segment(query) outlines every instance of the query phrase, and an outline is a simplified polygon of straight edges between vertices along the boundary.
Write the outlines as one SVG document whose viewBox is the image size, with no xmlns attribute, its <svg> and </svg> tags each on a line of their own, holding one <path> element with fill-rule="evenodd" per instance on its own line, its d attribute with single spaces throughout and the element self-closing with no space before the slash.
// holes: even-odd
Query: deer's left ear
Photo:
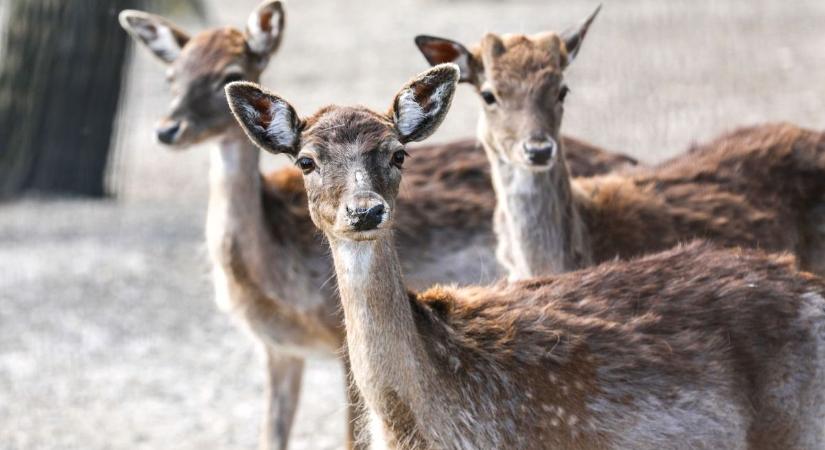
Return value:
<svg viewBox="0 0 825 450">
<path fill-rule="evenodd" d="M 283 4 L 280 0 L 270 0 L 263 3 L 254 10 L 248 19 L 245 33 L 248 47 L 255 54 L 265 59 L 277 50 L 281 42 L 285 25 L 285 14 Z"/>
<path fill-rule="evenodd" d="M 600 4 L 591 15 L 578 25 L 567 30 L 561 34 L 561 38 L 565 45 L 567 53 L 567 60 L 566 64 L 569 65 L 576 57 L 581 47 L 583 41 L 588 31 L 590 26 L 600 11 L 602 6 Z"/>
<path fill-rule="evenodd" d="M 231 111 L 249 138 L 262 149 L 275 154 L 284 153 L 291 155 L 297 154 L 302 123 L 294 109 L 287 101 L 276 95 L 264 90 L 254 83 L 244 82 L 232 82 L 227 85 L 225 89 Z"/>
<path fill-rule="evenodd" d="M 423 140 L 433 134 L 447 115 L 460 75 L 460 68 L 455 64 L 449 63 L 439 65 L 419 75 L 410 81 L 397 93 L 391 109 L 390 114 L 402 143 Z"/>
<path fill-rule="evenodd" d="M 124 10 L 119 15 L 119 21 L 122 27 L 137 41 L 149 49 L 158 59 L 167 64 L 171 64 L 178 56 L 189 39 L 189 35 L 167 20 L 156 15 L 134 10 Z"/>
<path fill-rule="evenodd" d="M 478 78 L 478 74 L 481 64 L 465 46 L 458 42 L 443 38 L 432 36 L 420 35 L 415 37 L 415 43 L 430 65 L 434 66 L 439 64 L 448 63 L 454 63 L 458 65 L 460 70 L 460 82 L 476 82 Z"/>
</svg>

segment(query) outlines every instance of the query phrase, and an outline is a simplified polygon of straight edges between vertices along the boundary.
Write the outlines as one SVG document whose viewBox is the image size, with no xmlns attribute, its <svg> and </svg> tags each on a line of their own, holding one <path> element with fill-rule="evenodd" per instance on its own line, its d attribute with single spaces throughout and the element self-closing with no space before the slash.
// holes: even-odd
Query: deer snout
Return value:
<svg viewBox="0 0 825 450">
<path fill-rule="evenodd" d="M 345 206 L 345 213 L 347 224 L 355 231 L 367 231 L 375 229 L 384 222 L 387 216 L 387 208 L 385 203 L 382 198 L 376 194 L 369 192 L 354 194 Z"/>
<path fill-rule="evenodd" d="M 556 141 L 552 138 L 548 138 L 546 139 L 538 140 L 532 139 L 528 140 L 523 143 L 523 150 L 525 155 L 525 159 L 531 164 L 539 166 L 548 165 L 555 156 L 558 147 Z"/>
<path fill-rule="evenodd" d="M 177 120 L 165 120 L 158 125 L 155 130 L 158 141 L 164 144 L 171 145 L 175 144 L 178 140 L 181 134 L 183 127 L 181 122 Z"/>
</svg>

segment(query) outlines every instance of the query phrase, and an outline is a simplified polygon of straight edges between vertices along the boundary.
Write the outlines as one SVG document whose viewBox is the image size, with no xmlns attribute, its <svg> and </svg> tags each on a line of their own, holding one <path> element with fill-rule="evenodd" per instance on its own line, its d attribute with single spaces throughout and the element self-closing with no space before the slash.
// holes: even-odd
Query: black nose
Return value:
<svg viewBox="0 0 825 450">
<path fill-rule="evenodd" d="M 374 229 L 383 221 L 383 214 L 385 209 L 383 204 L 378 204 L 368 208 L 357 208 L 350 210 L 348 207 L 347 211 L 350 218 L 350 222 L 356 231 L 366 231 Z"/>
<path fill-rule="evenodd" d="M 529 162 L 536 165 L 543 165 L 548 163 L 553 157 L 557 147 L 554 141 L 548 141 L 538 142 L 528 141 L 523 144 L 526 157 Z"/>
<path fill-rule="evenodd" d="M 179 132 L 181 127 L 180 122 L 177 121 L 169 125 L 159 127 L 156 131 L 158 140 L 165 144 L 170 144 L 174 143 Z"/>
</svg>

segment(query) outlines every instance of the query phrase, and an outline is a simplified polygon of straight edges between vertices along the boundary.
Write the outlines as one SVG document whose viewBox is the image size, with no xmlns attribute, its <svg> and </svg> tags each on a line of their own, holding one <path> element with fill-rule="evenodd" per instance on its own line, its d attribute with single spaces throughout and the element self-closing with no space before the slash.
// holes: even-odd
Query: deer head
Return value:
<svg viewBox="0 0 825 450">
<path fill-rule="evenodd" d="M 225 100 L 224 87 L 230 82 L 243 80 L 257 81 L 269 61 L 270 56 L 278 49 L 283 33 L 285 16 L 281 0 L 263 2 L 249 17 L 245 31 L 229 27 L 204 31 L 192 37 L 164 18 L 143 12 L 130 10 L 122 11 L 119 17 L 121 25 L 138 42 L 147 48 L 168 68 L 166 76 L 174 96 L 167 115 L 160 120 L 155 131 L 157 139 L 162 143 L 180 148 L 203 141 L 226 131 L 234 122 Z"/>
<path fill-rule="evenodd" d="M 471 51 L 456 41 L 430 36 L 417 36 L 415 42 L 430 64 L 455 63 L 460 67 L 461 74 L 460 81 L 473 84 L 482 101 L 483 113 L 480 122 L 480 137 L 503 161 L 533 170 L 549 170 L 560 157 L 560 127 L 564 110 L 564 100 L 570 91 L 564 82 L 563 72 L 576 57 L 589 27 L 599 12 L 600 6 L 584 22 L 559 35 L 550 31 L 530 36 L 488 34 Z"/>
<path fill-rule="evenodd" d="M 388 113 L 378 113 L 363 107 L 327 106 L 309 117 L 301 119 L 287 101 L 251 83 L 230 83 L 226 89 L 231 110 L 251 140 L 264 150 L 290 155 L 303 173 L 312 220 L 329 237 L 350 240 L 373 240 L 388 232 L 391 226 L 404 162 L 407 155 L 404 144 L 425 139 L 435 131 L 447 114 L 459 75 L 458 67 L 452 63 L 437 66 L 411 80 L 399 90 Z"/>
</svg>

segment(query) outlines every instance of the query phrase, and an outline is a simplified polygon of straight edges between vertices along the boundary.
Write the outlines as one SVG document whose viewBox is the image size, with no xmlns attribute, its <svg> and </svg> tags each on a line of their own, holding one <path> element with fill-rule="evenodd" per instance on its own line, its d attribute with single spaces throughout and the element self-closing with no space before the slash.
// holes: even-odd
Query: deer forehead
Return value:
<svg viewBox="0 0 825 450">
<path fill-rule="evenodd" d="M 370 152 L 387 150 L 396 145 L 400 146 L 397 136 L 392 123 L 388 118 L 363 107 L 345 107 L 331 106 L 325 108 L 306 120 L 303 137 L 306 145 L 311 146 L 316 154 L 323 159 L 350 159 Z"/>
<path fill-rule="evenodd" d="M 536 35 L 505 35 L 500 38 L 504 48 L 501 53 L 497 53 L 488 48 L 492 44 L 488 41 L 483 42 L 477 51 L 482 54 L 487 53 L 492 55 L 485 60 L 485 71 L 489 79 L 503 83 L 524 84 L 525 78 L 537 80 L 541 80 L 549 74 L 560 74 L 567 57 L 566 52 L 559 37 L 554 33 L 544 33 Z"/>
<path fill-rule="evenodd" d="M 225 68 L 233 64 L 246 69 L 245 59 L 248 55 L 244 34 L 240 31 L 230 27 L 203 31 L 191 38 L 183 48 L 179 57 L 172 66 L 176 74 L 184 74 L 190 77 L 196 77 L 224 72 Z"/>
</svg>

